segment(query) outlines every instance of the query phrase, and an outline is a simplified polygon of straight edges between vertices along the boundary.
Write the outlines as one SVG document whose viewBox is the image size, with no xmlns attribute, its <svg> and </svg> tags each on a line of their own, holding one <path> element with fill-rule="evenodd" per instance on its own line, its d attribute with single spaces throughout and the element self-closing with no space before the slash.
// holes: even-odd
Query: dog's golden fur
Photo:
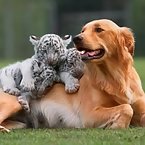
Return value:
<svg viewBox="0 0 145 145">
<path fill-rule="evenodd" d="M 76 42 L 74 41 L 78 50 L 92 51 L 96 51 L 103 48 L 104 54 L 99 58 L 94 58 L 86 60 L 85 72 L 83 76 L 80 81 L 80 88 L 78 92 L 74 94 L 69 94 L 65 93 L 63 84 L 56 84 L 41 100 L 31 101 L 31 107 L 33 115 L 41 112 L 50 127 L 57 127 L 60 122 L 55 120 L 59 118 L 53 116 L 53 112 L 62 118 L 64 127 L 83 127 L 116 128 L 127 128 L 130 124 L 130 123 L 136 126 L 145 126 L 145 96 L 144 92 L 142 88 L 140 79 L 133 65 L 134 42 L 134 38 L 132 33 L 129 28 L 124 27 L 120 27 L 111 21 L 104 19 L 102 20 L 97 20 L 87 23 L 82 29 L 81 33 L 76 37 L 81 37 L 81 42 Z M 2 92 L 0 92 L 1 97 L 0 102 L 0 122 L 2 126 L 2 130 L 4 130 L 3 126 L 7 128 L 14 128 L 19 127 L 17 123 L 11 125 L 10 126 L 11 122 L 6 123 L 5 119 L 21 109 L 21 107 L 17 101 L 15 96 L 11 96 Z M 56 121 L 55 125 L 52 122 Z M 51 122 L 51 118 L 54 120 Z"/>
</svg>

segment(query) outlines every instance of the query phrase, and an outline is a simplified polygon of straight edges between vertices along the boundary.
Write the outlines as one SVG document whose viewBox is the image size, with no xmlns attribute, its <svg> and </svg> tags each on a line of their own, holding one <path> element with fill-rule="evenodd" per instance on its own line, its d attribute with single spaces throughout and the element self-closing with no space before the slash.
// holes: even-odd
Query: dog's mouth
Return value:
<svg viewBox="0 0 145 145">
<path fill-rule="evenodd" d="M 95 59 L 99 59 L 103 57 L 105 53 L 105 49 L 104 48 L 100 48 L 96 50 L 92 50 L 81 48 L 79 48 L 80 53 L 82 57 L 82 60 L 88 60 Z"/>
</svg>

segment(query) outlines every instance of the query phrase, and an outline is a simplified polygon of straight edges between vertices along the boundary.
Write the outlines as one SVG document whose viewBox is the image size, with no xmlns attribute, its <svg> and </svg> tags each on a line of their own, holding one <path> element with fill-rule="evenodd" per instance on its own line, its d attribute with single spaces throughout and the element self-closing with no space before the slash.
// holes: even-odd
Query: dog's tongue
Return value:
<svg viewBox="0 0 145 145">
<path fill-rule="evenodd" d="M 100 52 L 100 50 L 96 50 L 98 51 L 89 51 L 91 52 L 82 51 L 80 54 L 83 56 L 91 56 L 89 57 L 97 56 Z"/>
<path fill-rule="evenodd" d="M 94 51 L 90 52 L 88 52 L 89 57 L 90 56 L 92 56 L 96 55 L 96 52 Z"/>
<path fill-rule="evenodd" d="M 96 53 L 95 51 L 89 52 L 82 51 L 81 54 L 81 55 L 86 56 L 91 56 L 91 57 L 97 54 Z"/>
</svg>

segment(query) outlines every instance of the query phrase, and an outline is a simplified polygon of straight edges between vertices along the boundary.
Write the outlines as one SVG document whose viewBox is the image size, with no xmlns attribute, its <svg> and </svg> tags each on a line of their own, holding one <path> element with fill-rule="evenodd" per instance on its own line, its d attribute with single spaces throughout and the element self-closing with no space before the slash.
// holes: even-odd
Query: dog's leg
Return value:
<svg viewBox="0 0 145 145">
<path fill-rule="evenodd" d="M 4 128 L 8 130 L 7 132 L 9 132 L 9 130 L 13 129 L 17 129 L 26 128 L 26 124 L 18 121 L 4 120 L 6 121 L 2 122 L 2 127 L 6 127 Z"/>
<path fill-rule="evenodd" d="M 17 102 L 17 98 L 14 96 L 8 94 L 1 91 L 0 92 L 0 99 L 1 97 L 0 102 L 0 124 L 2 124 L 2 122 L 12 115 L 21 110 L 22 108 L 18 101 Z M 0 127 L 1 128 L 0 131 L 4 131 L 4 129 L 7 133 L 7 130 L 1 126 Z"/>
<path fill-rule="evenodd" d="M 105 128 L 117 129 L 118 128 L 125 128 L 129 127 L 131 119 L 133 115 L 133 110 L 130 105 L 126 104 L 124 104 L 117 106 L 108 108 L 102 107 L 97 107 L 93 109 L 94 110 L 87 112 L 89 113 L 85 112 L 89 115 L 86 116 L 87 119 L 84 125 L 86 127 L 90 127 Z"/>
<path fill-rule="evenodd" d="M 7 133 L 11 131 L 5 127 L 0 125 L 0 132 L 7 132 Z"/>
<path fill-rule="evenodd" d="M 145 127 L 145 96 L 139 99 L 134 103 L 132 105 L 133 111 L 134 109 L 134 114 L 132 119 L 131 124 L 135 126 L 140 126 Z"/>
</svg>

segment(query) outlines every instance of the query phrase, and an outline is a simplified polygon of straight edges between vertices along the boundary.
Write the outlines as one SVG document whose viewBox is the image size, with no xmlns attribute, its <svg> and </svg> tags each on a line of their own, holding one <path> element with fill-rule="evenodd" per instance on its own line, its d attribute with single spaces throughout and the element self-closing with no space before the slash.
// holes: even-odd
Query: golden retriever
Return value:
<svg viewBox="0 0 145 145">
<path fill-rule="evenodd" d="M 30 105 L 31 107 L 31 118 L 33 119 L 32 124 L 33 122 L 35 128 L 42 127 L 54 128 L 59 127 L 64 127 L 85 128 L 89 127 L 104 128 L 127 128 L 130 124 L 130 123 L 136 126 L 145 126 L 145 96 L 144 92 L 142 88 L 140 79 L 133 65 L 134 42 L 134 38 L 132 33 L 130 29 L 125 27 L 120 27 L 110 20 L 104 19 L 99 20 L 95 20 L 88 23 L 82 28 L 81 33 L 75 36 L 73 40 L 77 48 L 81 53 L 86 65 L 85 66 L 85 71 L 84 76 L 80 79 L 80 88 L 78 92 L 74 94 L 67 94 L 64 90 L 64 84 L 57 84 L 41 99 L 37 100 L 33 100 Z M 22 128 L 26 125 L 22 125 L 19 123 L 5 120 L 10 116 L 15 113 L 22 109 L 18 102 L 15 96 L 12 96 L 2 92 L 0 92 L 1 97 L 0 102 L 0 116 L 1 130 L 5 130 L 13 128 Z"/>
</svg>

